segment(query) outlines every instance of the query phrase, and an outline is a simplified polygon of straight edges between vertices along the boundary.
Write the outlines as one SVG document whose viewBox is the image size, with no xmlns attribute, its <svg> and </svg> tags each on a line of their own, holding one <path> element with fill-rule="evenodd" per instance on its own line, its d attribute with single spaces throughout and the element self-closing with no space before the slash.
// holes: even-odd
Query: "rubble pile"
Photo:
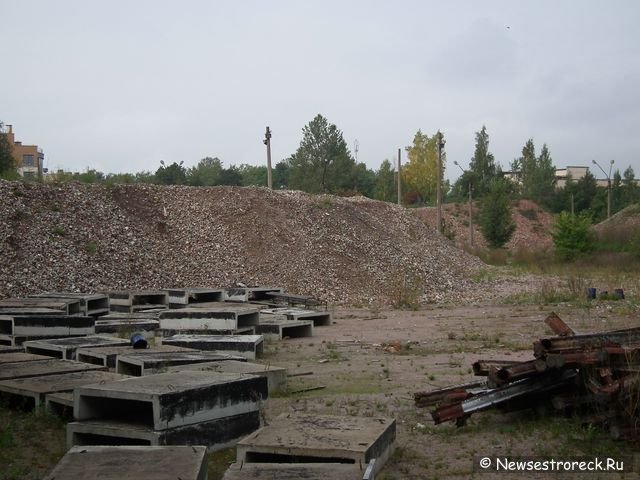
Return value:
<svg viewBox="0 0 640 480">
<path fill-rule="evenodd" d="M 356 197 L 313 196 L 293 191 L 272 191 L 264 188 L 133 185 L 102 186 L 73 183 L 52 185 L 0 181 L 0 297 L 18 297 L 43 291 L 73 291 L 96 292 L 108 289 L 148 289 L 186 286 L 219 288 L 236 285 L 279 285 L 292 292 L 339 304 L 390 304 L 399 295 L 410 291 L 421 302 L 458 301 L 474 285 L 469 276 L 485 266 L 477 259 L 456 248 L 445 238 L 426 226 L 409 211 L 392 204 Z"/>
<path fill-rule="evenodd" d="M 558 336 L 535 340 L 533 347 L 534 356 L 531 360 L 516 362 L 497 360 L 479 360 L 473 364 L 474 375 L 485 378 L 478 381 L 431 391 L 414 393 L 416 407 L 437 406 L 432 412 L 432 418 L 436 424 L 454 420 L 460 427 L 475 412 L 496 407 L 509 410 L 521 408 L 539 408 L 545 404 L 562 413 L 581 411 L 590 413 L 590 422 L 607 426 L 613 438 L 636 439 L 640 436 L 639 416 L 640 410 L 640 327 L 597 333 L 577 334 L 553 312 L 544 320 Z"/>
</svg>

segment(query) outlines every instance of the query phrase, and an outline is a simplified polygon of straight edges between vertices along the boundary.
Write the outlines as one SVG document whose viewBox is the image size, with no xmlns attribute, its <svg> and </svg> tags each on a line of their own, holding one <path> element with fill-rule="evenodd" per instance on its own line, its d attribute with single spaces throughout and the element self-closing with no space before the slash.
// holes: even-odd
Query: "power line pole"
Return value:
<svg viewBox="0 0 640 480">
<path fill-rule="evenodd" d="M 438 150 L 437 161 L 437 190 L 436 194 L 437 212 L 437 231 L 442 234 L 442 216 L 441 205 L 442 201 L 441 194 L 441 187 L 442 165 L 442 151 L 445 145 L 445 141 L 442 137 L 442 133 L 439 131 L 437 134 L 437 146 Z"/>
<path fill-rule="evenodd" d="M 402 149 L 398 148 L 398 168 L 397 189 L 397 194 L 398 196 L 397 201 L 398 205 L 402 205 L 401 194 L 401 150 Z"/>
<path fill-rule="evenodd" d="M 271 147 L 270 142 L 272 135 L 269 126 L 266 126 L 265 139 L 263 142 L 267 148 L 267 178 L 268 188 L 272 190 L 272 178 L 271 155 Z"/>
</svg>

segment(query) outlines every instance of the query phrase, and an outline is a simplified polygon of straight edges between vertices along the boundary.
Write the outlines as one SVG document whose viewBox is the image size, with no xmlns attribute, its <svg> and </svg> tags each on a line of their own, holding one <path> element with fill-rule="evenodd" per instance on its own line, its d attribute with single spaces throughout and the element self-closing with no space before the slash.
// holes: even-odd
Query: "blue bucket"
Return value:
<svg viewBox="0 0 640 480">
<path fill-rule="evenodd" d="M 148 345 L 147 341 L 144 336 L 140 333 L 135 333 L 131 336 L 130 340 L 131 344 L 132 345 L 134 349 L 146 349 Z"/>
</svg>

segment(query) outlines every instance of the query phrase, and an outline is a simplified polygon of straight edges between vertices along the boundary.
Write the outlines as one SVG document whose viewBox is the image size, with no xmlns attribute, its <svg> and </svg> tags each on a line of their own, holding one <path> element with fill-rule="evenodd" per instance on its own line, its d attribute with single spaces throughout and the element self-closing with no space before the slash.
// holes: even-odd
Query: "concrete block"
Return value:
<svg viewBox="0 0 640 480">
<path fill-rule="evenodd" d="M 105 366 L 111 369 L 115 369 L 117 364 L 117 358 L 120 356 L 135 354 L 147 354 L 152 355 L 161 352 L 170 352 L 191 351 L 191 349 L 176 346 L 166 345 L 159 345 L 144 349 L 135 349 L 131 345 L 127 346 L 106 347 L 96 348 L 79 348 L 76 352 L 76 359 L 79 361 L 96 365 Z"/>
<path fill-rule="evenodd" d="M 351 464 L 329 463 L 299 463 L 295 464 L 289 463 L 232 463 L 225 473 L 222 480 L 296 480 L 300 479 L 309 480 L 325 480 L 329 479 L 342 480 L 363 480 L 364 471 L 359 466 Z M 368 480 L 374 480 L 370 476 Z"/>
<path fill-rule="evenodd" d="M 247 361 L 244 357 L 221 353 L 192 351 L 185 351 L 183 352 L 159 352 L 147 353 L 143 352 L 126 355 L 118 355 L 116 362 L 116 372 L 133 376 L 143 376 L 156 374 L 163 371 L 170 366 L 234 360 Z"/>
<path fill-rule="evenodd" d="M 3 364 L 0 370 L 0 380 L 42 376 L 93 370 L 94 371 L 100 370 L 105 371 L 105 367 L 98 366 L 74 361 L 50 358 L 49 360 L 39 360 L 24 362 L 16 362 Z"/>
<path fill-rule="evenodd" d="M 160 329 L 155 332 L 164 338 L 179 335 L 249 335 L 255 335 L 255 327 L 251 326 L 234 329 L 225 329 L 221 330 L 213 329 L 204 330 L 198 329 L 182 329 L 178 330 L 172 329 Z"/>
<path fill-rule="evenodd" d="M 313 320 L 289 320 L 284 317 L 273 316 L 273 318 L 269 318 L 261 317 L 260 324 L 256 328 L 256 332 L 268 338 L 278 339 L 282 339 L 286 337 L 292 338 L 305 337 L 309 337 L 313 336 Z"/>
<path fill-rule="evenodd" d="M 44 293 L 33 295 L 29 296 L 35 298 L 64 299 L 77 300 L 79 303 L 81 315 L 90 316 L 98 316 L 108 314 L 110 309 L 109 298 L 106 294 L 92 294 L 68 292 L 54 292 L 50 293 Z"/>
<path fill-rule="evenodd" d="M 74 390 L 74 417 L 81 422 L 92 420 L 112 420 L 118 422 L 140 424 L 154 431 L 160 431 L 258 411 L 262 402 L 268 397 L 267 382 L 265 377 L 208 372 L 187 371 L 183 372 L 159 374 L 79 387 Z"/>
<path fill-rule="evenodd" d="M 4 335 L 12 337 L 48 337 L 55 336 L 59 337 L 83 335 L 90 335 L 95 333 L 95 318 L 87 316 L 80 316 L 60 315 L 56 316 L 40 315 L 11 315 L 13 316 L 2 315 L 0 318 L 0 335 Z"/>
<path fill-rule="evenodd" d="M 289 320 L 312 320 L 315 326 L 327 326 L 332 324 L 332 316 L 330 312 L 326 311 L 317 311 L 298 308 L 289 308 L 284 307 L 278 308 L 264 309 L 260 311 L 261 319 L 268 319 L 270 315 L 281 315 L 285 317 Z"/>
<path fill-rule="evenodd" d="M 206 371 L 226 373 L 232 373 L 265 376 L 268 382 L 268 390 L 270 394 L 286 390 L 288 378 L 286 368 L 249 362 L 242 362 L 232 360 L 221 362 L 211 362 L 168 367 L 166 372 L 193 371 Z"/>
<path fill-rule="evenodd" d="M 282 293 L 283 289 L 279 287 L 239 287 L 235 288 L 227 288 L 225 291 L 225 301 L 234 302 L 241 302 L 258 301 L 268 299 L 270 293 Z"/>
<path fill-rule="evenodd" d="M 24 352 L 24 348 L 20 346 L 12 346 L 0 345 L 0 355 L 6 354 L 9 353 L 13 353 Z"/>
<path fill-rule="evenodd" d="M 104 317 L 96 320 L 95 329 L 95 334 L 129 337 L 134 333 L 141 333 L 145 338 L 149 339 L 155 337 L 155 333 L 159 328 L 159 321 L 154 319 L 104 319 Z"/>
<path fill-rule="evenodd" d="M 50 393 L 45 395 L 45 407 L 46 411 L 63 418 L 73 418 L 73 392 L 57 392 L 55 393 Z"/>
<path fill-rule="evenodd" d="M 116 312 L 133 313 L 148 310 L 164 309 L 168 308 L 168 295 L 166 291 L 154 290 L 144 290 L 140 291 L 114 291 L 108 292 L 110 303 L 110 308 L 112 312 Z"/>
<path fill-rule="evenodd" d="M 23 351 L 19 352 L 16 352 L 0 355 L 0 365 L 8 363 L 12 363 L 29 361 L 44 360 L 48 360 L 52 357 L 48 356 L 29 353 Z"/>
<path fill-rule="evenodd" d="M 42 298 L 9 298 L 7 299 L 0 300 L 0 308 L 46 308 L 59 311 L 59 314 L 66 315 L 81 315 L 80 302 L 76 299 L 62 298 L 58 299 Z"/>
<path fill-rule="evenodd" d="M 172 345 L 206 351 L 221 351 L 243 356 L 249 360 L 253 360 L 263 355 L 264 347 L 264 337 L 261 335 L 176 335 L 162 339 L 163 345 Z"/>
<path fill-rule="evenodd" d="M 93 336 L 77 337 L 27 341 L 24 345 L 26 352 L 40 354 L 70 360 L 75 359 L 77 348 L 102 348 L 112 346 L 125 346 L 130 344 L 129 339 L 122 339 L 106 336 L 97 336 Z"/>
<path fill-rule="evenodd" d="M 160 431 L 155 431 L 146 425 L 113 421 L 113 420 L 73 422 L 67 424 L 67 443 L 68 447 L 75 445 L 147 445 L 151 446 L 174 445 L 206 445 L 209 452 L 233 447 L 239 439 L 254 431 L 260 427 L 260 414 L 256 411 L 242 414 Z"/>
<path fill-rule="evenodd" d="M 37 315 L 58 316 L 62 314 L 60 310 L 51 308 L 35 307 L 0 307 L 0 315 L 22 315 L 20 316 L 29 315 Z"/>
<path fill-rule="evenodd" d="M 116 480 L 142 480 L 146 479 L 161 480 L 207 480 L 207 463 L 206 448 L 202 446 L 176 446 L 156 447 L 134 446 L 85 446 L 81 447 L 72 447 L 44 480 L 81 480 L 85 479 Z"/>
<path fill-rule="evenodd" d="M 183 330 L 195 331 L 226 330 L 236 330 L 240 328 L 253 327 L 259 323 L 259 311 L 257 308 L 248 306 L 236 306 L 219 303 L 214 306 L 210 306 L 199 308 L 187 308 L 163 312 L 159 315 L 160 327 L 163 330 L 173 330 L 179 332 Z"/>
<path fill-rule="evenodd" d="M 237 444 L 237 461 L 247 463 L 341 463 L 354 464 L 364 471 L 370 459 L 376 459 L 375 473 L 381 469 L 393 450 L 396 434 L 396 424 L 394 419 L 367 417 L 348 417 L 308 414 L 293 413 L 279 415 L 271 423 L 243 439 Z"/>
<path fill-rule="evenodd" d="M 46 394 L 57 392 L 73 391 L 76 387 L 89 384 L 123 379 L 130 377 L 104 371 L 84 371 L 61 374 L 5 380 L 0 381 L 0 391 L 4 396 L 19 397 L 24 400 L 22 404 L 31 408 L 39 408 L 44 405 Z"/>
<path fill-rule="evenodd" d="M 187 306 L 205 302 L 220 302 L 224 301 L 225 290 L 221 289 L 191 288 L 185 288 L 183 289 L 165 289 L 169 297 L 169 304 L 170 308 L 182 308 Z"/>
</svg>

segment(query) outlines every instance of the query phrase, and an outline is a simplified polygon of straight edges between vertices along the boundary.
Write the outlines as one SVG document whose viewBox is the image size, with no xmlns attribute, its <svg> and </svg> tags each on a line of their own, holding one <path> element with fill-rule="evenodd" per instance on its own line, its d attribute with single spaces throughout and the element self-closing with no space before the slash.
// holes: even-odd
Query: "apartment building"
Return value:
<svg viewBox="0 0 640 480">
<path fill-rule="evenodd" d="M 5 132 L 9 143 L 12 147 L 14 157 L 16 162 L 18 174 L 25 178 L 39 178 L 43 174 L 44 168 L 44 155 L 43 150 L 36 145 L 25 145 L 20 141 L 16 141 L 12 125 L 5 125 Z"/>
</svg>

